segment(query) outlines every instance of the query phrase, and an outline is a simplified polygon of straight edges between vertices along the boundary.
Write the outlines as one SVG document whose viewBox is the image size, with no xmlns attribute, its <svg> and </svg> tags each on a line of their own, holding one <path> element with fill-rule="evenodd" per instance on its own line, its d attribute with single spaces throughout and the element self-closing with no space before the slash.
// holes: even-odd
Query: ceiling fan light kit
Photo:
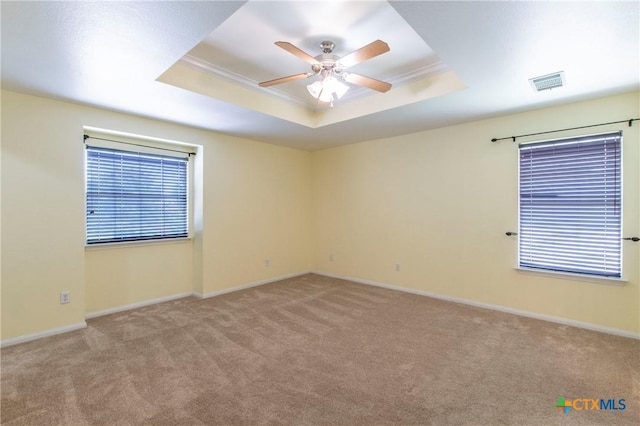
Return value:
<svg viewBox="0 0 640 426">
<path fill-rule="evenodd" d="M 326 40 L 319 43 L 322 53 L 313 57 L 290 43 L 281 41 L 274 43 L 278 46 L 311 64 L 311 72 L 292 75 L 258 83 L 262 87 L 266 87 L 300 79 L 312 77 L 316 75 L 321 76 L 318 80 L 306 86 L 311 96 L 320 102 L 329 103 L 332 107 L 334 101 L 341 98 L 348 91 L 349 87 L 345 82 L 365 87 L 384 93 L 391 88 L 391 84 L 358 74 L 343 72 L 348 68 L 389 51 L 389 46 L 381 40 L 377 40 L 341 58 L 333 54 L 335 44 L 331 41 Z"/>
<path fill-rule="evenodd" d="M 349 86 L 341 82 L 334 76 L 331 75 L 306 86 L 310 95 L 319 101 L 332 104 L 336 100 L 341 98 L 348 90 Z"/>
</svg>

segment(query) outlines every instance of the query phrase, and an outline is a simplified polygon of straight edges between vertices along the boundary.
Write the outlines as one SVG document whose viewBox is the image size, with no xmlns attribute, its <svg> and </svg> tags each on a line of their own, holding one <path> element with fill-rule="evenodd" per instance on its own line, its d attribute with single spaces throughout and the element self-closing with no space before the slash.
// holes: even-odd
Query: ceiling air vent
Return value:
<svg viewBox="0 0 640 426">
<path fill-rule="evenodd" d="M 556 88 L 563 87 L 565 83 L 564 78 L 564 72 L 562 71 L 551 74 L 530 79 L 529 81 L 534 90 L 539 91 L 547 90 Z"/>
</svg>

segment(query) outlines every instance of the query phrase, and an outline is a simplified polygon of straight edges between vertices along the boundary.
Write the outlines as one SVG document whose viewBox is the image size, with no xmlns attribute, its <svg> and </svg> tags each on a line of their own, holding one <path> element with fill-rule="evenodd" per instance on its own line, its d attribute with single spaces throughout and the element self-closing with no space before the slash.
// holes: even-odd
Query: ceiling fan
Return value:
<svg viewBox="0 0 640 426">
<path fill-rule="evenodd" d="M 361 86 L 380 92 L 386 92 L 393 86 L 389 83 L 358 74 L 347 72 L 345 70 L 360 63 L 389 51 L 389 45 L 381 40 L 377 40 L 342 57 L 332 54 L 335 44 L 331 41 L 322 41 L 320 45 L 322 53 L 314 57 L 288 42 L 281 41 L 275 42 L 276 45 L 311 64 L 311 72 L 296 74 L 259 83 L 260 87 L 267 87 L 300 79 L 312 77 L 316 75 L 320 76 L 319 80 L 307 86 L 309 93 L 315 98 L 322 102 L 329 102 L 333 107 L 333 101 L 340 98 L 350 88 L 341 81 Z"/>
</svg>

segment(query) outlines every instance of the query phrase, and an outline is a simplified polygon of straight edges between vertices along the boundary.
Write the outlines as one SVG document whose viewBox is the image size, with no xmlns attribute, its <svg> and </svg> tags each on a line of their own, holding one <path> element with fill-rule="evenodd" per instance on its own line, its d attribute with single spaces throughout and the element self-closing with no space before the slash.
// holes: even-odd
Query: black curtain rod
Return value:
<svg viewBox="0 0 640 426">
<path fill-rule="evenodd" d="M 496 142 L 501 140 L 512 139 L 513 142 L 515 142 L 517 138 L 540 135 L 559 132 L 571 130 L 583 129 L 586 128 L 602 126 L 606 125 L 623 123 L 627 123 L 630 128 L 635 120 L 639 122 L 640 118 L 633 118 L 635 119 L 624 120 L 612 122 L 583 126 L 563 129 L 541 132 L 521 135 L 499 138 L 495 138 L 491 139 L 492 142 Z"/>
<path fill-rule="evenodd" d="M 93 139 L 106 141 L 123 144 L 141 147 L 147 148 L 151 148 L 161 150 L 186 154 L 189 156 L 197 154 L 194 152 L 175 150 L 166 148 L 162 148 L 140 144 L 138 144 L 109 139 L 90 136 L 85 134 L 84 137 L 85 144 L 88 137 Z"/>
</svg>

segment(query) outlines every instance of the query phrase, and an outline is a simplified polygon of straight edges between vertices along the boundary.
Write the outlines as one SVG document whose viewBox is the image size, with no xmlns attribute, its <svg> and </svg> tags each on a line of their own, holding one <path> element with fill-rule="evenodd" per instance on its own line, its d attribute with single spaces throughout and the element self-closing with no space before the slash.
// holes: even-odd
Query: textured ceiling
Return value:
<svg viewBox="0 0 640 426">
<path fill-rule="evenodd" d="M 277 144 L 311 150 L 419 131 L 499 115 L 640 89 L 640 2 L 321 2 L 123 2 L 4 2 L 0 3 L 2 47 L 2 88 L 59 98 Z M 394 83 L 393 89 L 383 95 L 366 89 L 355 89 L 332 108 L 319 108 L 305 97 L 303 80 L 264 90 L 252 85 L 259 81 L 307 71 L 307 64 L 273 44 L 277 40 L 290 41 L 314 56 L 317 43 L 325 39 L 336 41 L 338 54 L 344 54 L 379 38 L 390 44 L 391 51 L 355 67 L 353 71 Z M 564 70 L 567 87 L 535 94 L 527 79 Z"/>
</svg>

